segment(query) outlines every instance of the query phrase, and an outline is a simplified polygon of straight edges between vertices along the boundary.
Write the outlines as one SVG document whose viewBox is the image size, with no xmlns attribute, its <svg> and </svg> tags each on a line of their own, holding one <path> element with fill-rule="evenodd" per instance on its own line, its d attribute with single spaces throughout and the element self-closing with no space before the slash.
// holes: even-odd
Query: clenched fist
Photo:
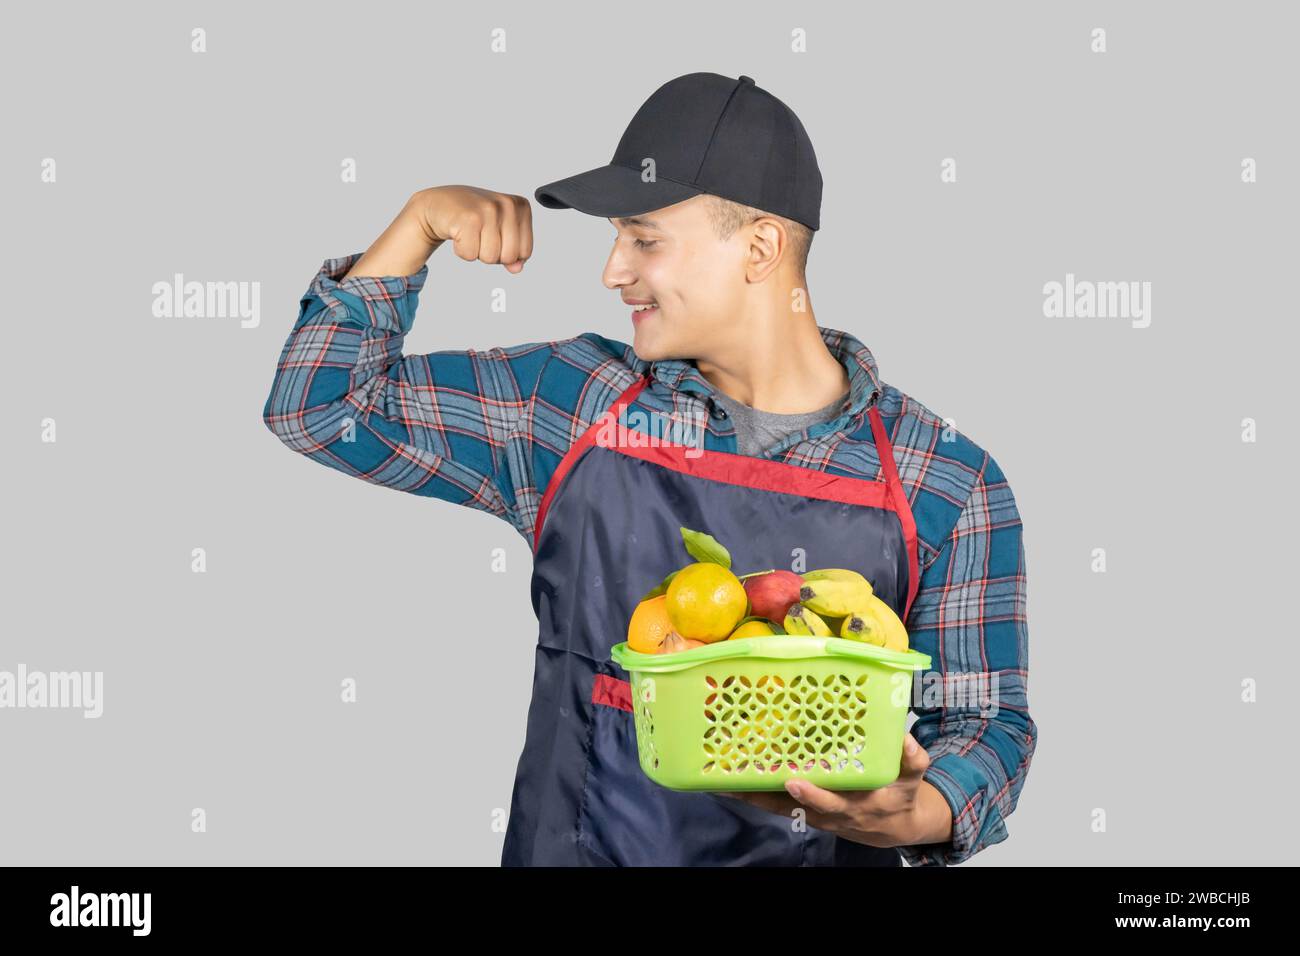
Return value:
<svg viewBox="0 0 1300 956">
<path fill-rule="evenodd" d="M 429 188 L 416 193 L 411 202 L 429 241 L 435 244 L 452 240 L 455 254 L 465 260 L 504 265 L 508 271 L 518 274 L 531 254 L 533 245 L 531 208 L 527 198 L 464 185 L 450 185 Z"/>
</svg>

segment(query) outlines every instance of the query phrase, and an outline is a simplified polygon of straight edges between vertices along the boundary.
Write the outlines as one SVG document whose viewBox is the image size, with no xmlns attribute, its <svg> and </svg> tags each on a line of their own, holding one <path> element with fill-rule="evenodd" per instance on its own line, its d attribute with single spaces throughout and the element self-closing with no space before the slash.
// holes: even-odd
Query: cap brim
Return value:
<svg viewBox="0 0 1300 956">
<path fill-rule="evenodd" d="M 672 205 L 700 194 L 703 190 L 662 179 L 644 182 L 638 170 L 616 165 L 605 165 L 539 187 L 535 192 L 535 198 L 544 207 L 557 209 L 572 208 L 584 213 L 607 218 L 633 216 Z"/>
</svg>

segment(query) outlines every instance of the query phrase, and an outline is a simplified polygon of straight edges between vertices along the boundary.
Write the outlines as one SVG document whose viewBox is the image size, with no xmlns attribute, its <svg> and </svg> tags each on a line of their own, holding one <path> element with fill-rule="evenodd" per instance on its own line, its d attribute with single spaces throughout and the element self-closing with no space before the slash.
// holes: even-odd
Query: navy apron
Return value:
<svg viewBox="0 0 1300 956">
<path fill-rule="evenodd" d="M 628 675 L 609 659 L 610 647 L 626 639 L 627 623 L 639 599 L 669 572 L 693 561 L 682 546 L 681 526 L 707 532 L 729 549 L 736 573 L 790 567 L 794 549 L 805 549 L 805 569 L 850 567 L 863 573 L 904 622 L 919 584 L 916 529 L 881 418 L 873 402 L 868 413 L 882 468 L 876 480 L 835 475 L 774 460 L 693 448 L 625 429 L 627 407 L 651 380 L 641 377 L 571 447 L 559 464 L 540 504 L 535 527 L 532 600 L 540 628 L 525 744 L 519 760 L 502 857 L 502 866 L 632 865 L 637 866 L 902 866 L 896 849 L 871 847 L 807 827 L 798 833 L 789 818 L 721 794 L 675 791 L 652 782 L 639 767 Z"/>
</svg>

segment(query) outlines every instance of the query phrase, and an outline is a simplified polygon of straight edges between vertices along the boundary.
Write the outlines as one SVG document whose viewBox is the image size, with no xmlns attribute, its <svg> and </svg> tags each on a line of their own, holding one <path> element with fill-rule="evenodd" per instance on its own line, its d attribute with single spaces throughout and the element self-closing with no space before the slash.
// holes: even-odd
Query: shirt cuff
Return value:
<svg viewBox="0 0 1300 956">
<path fill-rule="evenodd" d="M 983 805 L 985 790 L 972 775 L 982 779 L 982 775 L 963 757 L 949 752 L 933 759 L 922 778 L 935 787 L 947 801 L 953 817 L 951 838 L 948 842 L 896 847 L 909 866 L 948 866 L 963 863 L 984 847 L 1007 839 L 1006 830 L 997 816 L 997 832 L 981 835 L 982 824 L 988 808 Z M 962 785 L 961 780 L 968 781 L 969 787 Z"/>
<path fill-rule="evenodd" d="M 413 325 L 419 294 L 428 276 L 428 263 L 409 276 L 359 276 L 341 280 L 364 253 L 358 252 L 346 256 L 324 260 L 303 299 L 304 306 L 312 298 L 317 298 L 328 307 L 345 309 L 350 317 L 361 324 L 385 331 L 406 333 Z"/>
</svg>

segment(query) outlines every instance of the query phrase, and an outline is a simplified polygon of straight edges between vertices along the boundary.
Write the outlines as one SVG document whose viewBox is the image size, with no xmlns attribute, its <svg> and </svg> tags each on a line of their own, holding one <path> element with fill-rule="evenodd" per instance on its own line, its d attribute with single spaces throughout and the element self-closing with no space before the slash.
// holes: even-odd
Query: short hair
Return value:
<svg viewBox="0 0 1300 956">
<path fill-rule="evenodd" d="M 764 216 L 770 216 L 778 220 L 785 226 L 789 242 L 788 251 L 799 275 L 805 278 L 807 260 L 814 231 L 803 224 L 787 218 L 711 194 L 706 194 L 708 212 L 718 238 L 724 241 L 730 238 L 739 227 Z"/>
</svg>

